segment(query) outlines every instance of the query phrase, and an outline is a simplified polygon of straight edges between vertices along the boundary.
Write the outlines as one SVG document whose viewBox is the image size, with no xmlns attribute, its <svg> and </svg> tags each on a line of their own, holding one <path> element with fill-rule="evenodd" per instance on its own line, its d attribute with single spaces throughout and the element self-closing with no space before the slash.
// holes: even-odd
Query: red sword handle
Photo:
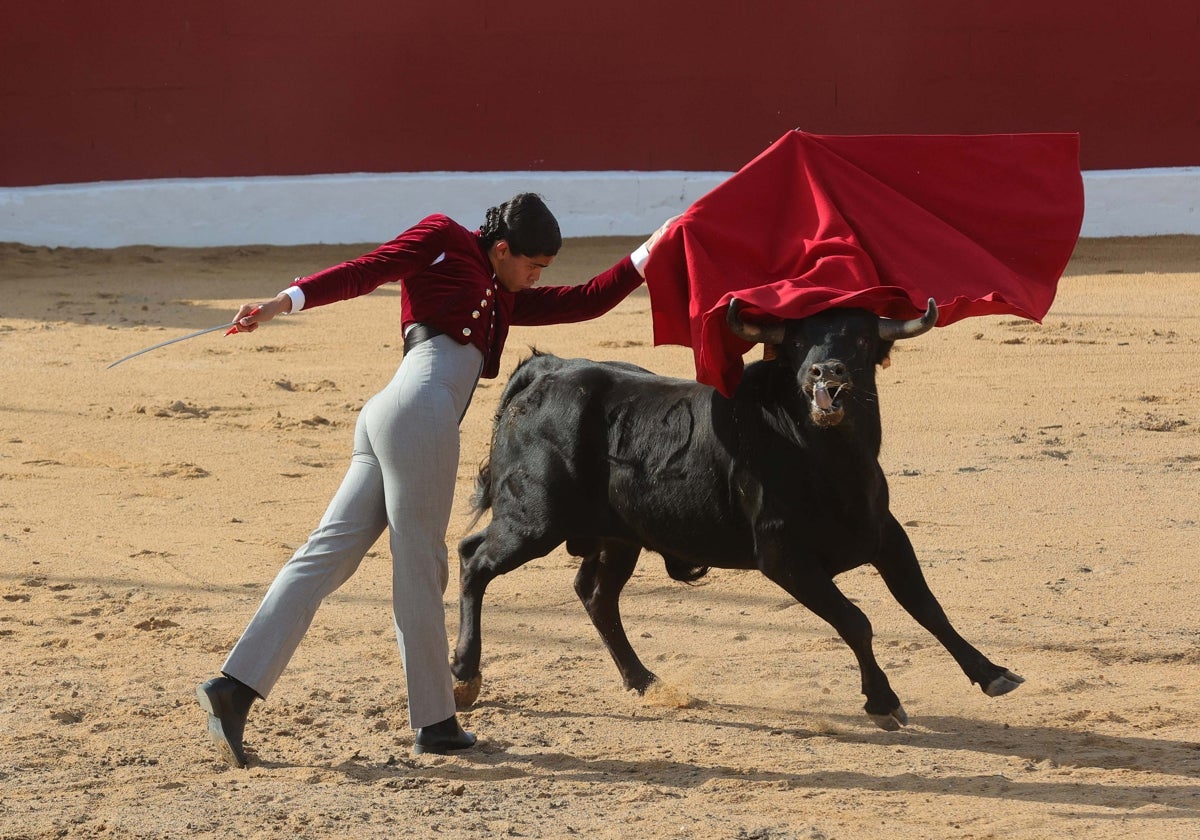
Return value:
<svg viewBox="0 0 1200 840">
<path fill-rule="evenodd" d="M 235 322 L 225 334 L 227 336 L 234 334 L 239 332 L 237 322 Z M 249 317 L 257 315 L 260 311 L 262 307 L 254 307 L 245 317 Z"/>
</svg>

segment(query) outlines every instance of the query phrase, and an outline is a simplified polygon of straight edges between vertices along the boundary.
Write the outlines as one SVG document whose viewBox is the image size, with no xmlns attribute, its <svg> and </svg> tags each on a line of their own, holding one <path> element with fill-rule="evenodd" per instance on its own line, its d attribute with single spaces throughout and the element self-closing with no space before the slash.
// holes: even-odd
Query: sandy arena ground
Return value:
<svg viewBox="0 0 1200 840">
<path fill-rule="evenodd" d="M 696 588 L 669 581 L 657 556 L 646 556 L 622 600 L 629 637 L 668 687 L 648 699 L 628 695 L 571 588 L 576 563 L 561 550 L 493 584 L 484 611 L 484 694 L 463 720 L 482 737 L 479 749 L 457 757 L 412 757 L 403 678 L 391 628 L 387 542 L 378 543 L 352 581 L 328 600 L 276 692 L 250 716 L 251 768 L 239 772 L 218 762 L 193 695 L 196 684 L 216 672 L 274 574 L 319 518 L 347 463 L 356 411 L 389 377 L 400 359 L 397 289 L 275 322 L 249 336 L 204 336 L 105 371 L 106 364 L 143 346 L 228 320 L 238 303 L 276 293 L 291 278 L 364 251 L 365 247 L 82 250 L 0 247 L 0 838 L 445 837 L 748 838 L 1195 838 L 1200 833 L 1200 575 L 1200 237 L 1082 241 L 1044 326 L 1003 318 L 969 320 L 900 346 L 880 380 L 892 507 L 911 535 L 931 584 L 963 636 L 1028 680 L 1016 693 L 992 700 L 968 683 L 945 651 L 895 604 L 871 569 L 838 579 L 874 622 L 877 652 L 912 720 L 903 732 L 883 733 L 863 715 L 855 659 L 830 628 L 756 573 L 715 571 Z M 692 376 L 690 350 L 652 347 L 648 297 L 642 289 L 598 322 L 513 331 L 501 379 L 482 384 L 465 425 L 452 546 L 465 534 L 469 496 L 501 385 L 531 344 L 562 355 L 628 360 L 671 375 Z M 574 282 L 606 267 L 640 240 L 572 240 L 545 282 Z M 456 588 L 446 594 L 448 634 L 457 632 Z"/>
</svg>

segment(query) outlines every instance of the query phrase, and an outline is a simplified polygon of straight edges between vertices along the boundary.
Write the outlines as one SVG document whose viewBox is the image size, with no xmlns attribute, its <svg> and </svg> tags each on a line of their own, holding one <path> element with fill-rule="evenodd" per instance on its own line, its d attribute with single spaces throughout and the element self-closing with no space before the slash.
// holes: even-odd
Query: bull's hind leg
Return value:
<svg viewBox="0 0 1200 840">
<path fill-rule="evenodd" d="M 954 658 L 967 676 L 991 697 L 999 696 L 1017 689 L 1025 679 L 1006 668 L 993 663 L 957 633 L 929 588 L 923 575 L 909 539 L 897 521 L 889 516 L 885 529 L 882 551 L 875 565 L 892 594 L 908 613 L 941 642 Z"/>
<path fill-rule="evenodd" d="M 640 552 L 640 547 L 609 543 L 588 551 L 574 581 L 575 590 L 619 670 L 626 689 L 643 693 L 657 680 L 656 676 L 643 665 L 627 638 L 620 615 L 619 602 L 620 593 L 632 574 Z"/>
<path fill-rule="evenodd" d="M 562 541 L 545 535 L 535 540 L 522 539 L 505 529 L 498 519 L 482 531 L 464 539 L 459 543 L 460 566 L 460 620 L 457 644 L 451 663 L 451 670 L 455 678 L 454 690 L 457 709 L 462 710 L 469 708 L 477 698 L 481 687 L 481 616 L 484 593 L 492 580 L 550 552 Z"/>
</svg>

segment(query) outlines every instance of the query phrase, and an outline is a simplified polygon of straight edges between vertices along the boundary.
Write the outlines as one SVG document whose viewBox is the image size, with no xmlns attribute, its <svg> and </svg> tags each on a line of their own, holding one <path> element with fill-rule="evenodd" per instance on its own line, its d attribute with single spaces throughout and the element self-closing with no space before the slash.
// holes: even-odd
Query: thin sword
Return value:
<svg viewBox="0 0 1200 840">
<path fill-rule="evenodd" d="M 167 340 L 135 352 L 112 363 L 105 369 L 110 369 L 131 359 L 160 348 L 176 343 L 221 330 L 228 330 L 227 334 L 231 334 L 236 326 L 236 321 L 200 330 L 186 335 Z M 247 317 L 257 314 L 259 310 L 257 308 L 248 313 Z"/>
</svg>

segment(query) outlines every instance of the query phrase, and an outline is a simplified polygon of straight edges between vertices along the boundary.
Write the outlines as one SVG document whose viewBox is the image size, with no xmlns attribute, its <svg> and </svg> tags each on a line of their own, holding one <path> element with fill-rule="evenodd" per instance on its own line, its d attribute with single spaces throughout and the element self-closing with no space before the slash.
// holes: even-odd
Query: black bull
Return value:
<svg viewBox="0 0 1200 840">
<path fill-rule="evenodd" d="M 494 512 L 489 526 L 461 541 L 461 626 L 452 665 L 460 709 L 474 703 L 480 684 L 482 598 L 490 581 L 566 543 L 568 552 L 583 559 L 574 586 L 628 688 L 642 693 L 658 678 L 640 662 L 622 627 L 618 598 L 644 548 L 661 554 L 671 578 L 692 582 L 712 568 L 757 569 L 837 630 L 858 659 L 867 714 L 883 729 L 895 730 L 908 721 L 902 705 L 873 655 L 870 620 L 835 586 L 835 575 L 868 563 L 875 567 L 898 602 L 949 651 L 970 680 L 994 697 L 1015 689 L 1023 679 L 986 658 L 956 632 L 927 585 L 907 535 L 889 509 L 888 487 L 878 460 L 882 433 L 874 370 L 887 359 L 894 340 L 916 336 L 932 328 L 938 313 L 932 299 L 925 317 L 909 322 L 890 321 L 860 310 L 832 310 L 801 320 L 761 328 L 740 320 L 735 300 L 728 313 L 731 330 L 746 339 L 776 346 L 777 359 L 750 365 L 732 400 L 698 383 L 661 377 L 632 365 L 534 355 L 513 373 L 498 408 L 489 462 L 481 469 L 475 508 Z"/>
</svg>

